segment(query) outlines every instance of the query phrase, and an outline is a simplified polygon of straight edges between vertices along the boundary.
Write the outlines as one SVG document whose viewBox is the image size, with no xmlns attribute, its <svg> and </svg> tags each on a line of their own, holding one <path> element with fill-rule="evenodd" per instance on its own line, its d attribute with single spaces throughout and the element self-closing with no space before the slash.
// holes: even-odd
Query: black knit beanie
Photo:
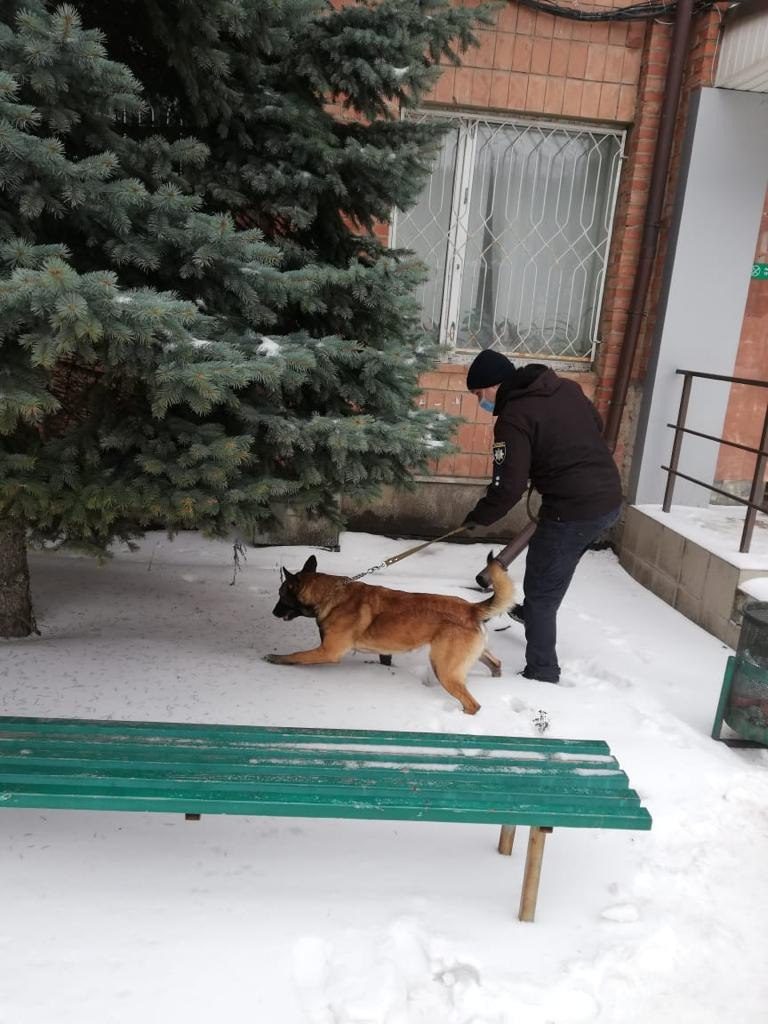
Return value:
<svg viewBox="0 0 768 1024">
<path fill-rule="evenodd" d="M 468 368 L 466 385 L 468 390 L 472 391 L 497 385 L 512 376 L 515 371 L 515 366 L 507 357 L 495 350 L 485 349 L 478 354 Z"/>
</svg>

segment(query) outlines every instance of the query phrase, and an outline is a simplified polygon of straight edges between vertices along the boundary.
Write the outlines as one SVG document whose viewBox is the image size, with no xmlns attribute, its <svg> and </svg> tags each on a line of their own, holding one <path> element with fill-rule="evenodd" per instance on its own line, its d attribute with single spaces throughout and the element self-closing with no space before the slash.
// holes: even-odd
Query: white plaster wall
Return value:
<svg viewBox="0 0 768 1024">
<path fill-rule="evenodd" d="M 630 500 L 637 503 L 661 503 L 667 476 L 660 467 L 668 464 L 674 432 L 665 425 L 677 418 L 682 383 L 677 368 L 727 375 L 733 374 L 768 177 L 768 95 L 705 87 L 692 102 L 687 177 L 683 171 L 677 202 L 677 235 L 670 240 L 664 295 L 667 307 L 658 320 L 648 375 L 645 383 L 629 489 Z M 694 381 L 687 426 L 719 437 L 722 433 L 729 391 L 728 383 Z M 679 470 L 709 483 L 714 479 L 718 450 L 716 443 L 685 437 Z M 710 491 L 678 479 L 674 496 L 675 505 L 703 506 L 710 503 Z"/>
</svg>

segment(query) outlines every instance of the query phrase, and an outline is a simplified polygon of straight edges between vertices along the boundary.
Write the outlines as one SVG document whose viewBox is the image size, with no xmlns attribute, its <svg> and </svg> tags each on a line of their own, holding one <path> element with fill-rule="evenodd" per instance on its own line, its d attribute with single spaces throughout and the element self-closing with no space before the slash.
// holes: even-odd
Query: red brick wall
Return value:
<svg viewBox="0 0 768 1024">
<path fill-rule="evenodd" d="M 614 124 L 628 128 L 625 164 L 620 185 L 601 320 L 600 343 L 594 367 L 575 376 L 604 415 L 612 394 L 637 263 L 673 27 L 665 22 L 581 23 L 538 13 L 510 2 L 496 15 L 495 28 L 480 32 L 480 46 L 463 57 L 463 67 L 446 70 L 429 99 L 444 108 L 475 109 Z M 676 142 L 667 189 L 667 200 L 660 233 L 655 275 L 650 292 L 632 377 L 635 390 L 643 382 L 654 328 L 668 231 L 691 92 L 712 82 L 721 19 L 716 9 L 695 18 L 676 131 Z M 466 476 L 488 476 L 491 417 L 462 397 L 464 368 L 446 363 L 424 378 L 424 405 L 467 417 L 457 437 L 462 452 L 439 461 L 434 468 L 435 475 Z M 628 465 L 635 426 L 627 414 L 616 451 L 618 464 Z M 623 6 L 626 0 L 604 0 L 603 7 Z"/>
<path fill-rule="evenodd" d="M 418 403 L 420 407 L 443 411 L 448 415 L 461 416 L 466 422 L 460 426 L 455 439 L 460 448 L 458 453 L 440 459 L 432 464 L 432 473 L 437 476 L 477 478 L 487 479 L 491 474 L 491 460 L 490 456 L 493 432 L 493 416 L 480 408 L 476 398 L 466 391 L 466 366 L 459 364 L 442 364 L 436 371 L 425 374 L 421 381 L 424 391 Z M 578 381 L 588 396 L 594 398 L 594 375 L 587 373 L 566 373 L 562 375 Z"/>
<path fill-rule="evenodd" d="M 445 364 L 434 372 L 426 374 L 421 381 L 425 390 L 418 402 L 421 407 L 440 410 L 450 415 L 460 416 L 467 421 L 459 427 L 456 440 L 461 450 L 457 454 L 445 457 L 433 464 L 432 469 L 436 475 L 478 478 L 490 477 L 490 455 L 492 439 L 492 416 L 478 407 L 477 399 L 466 391 L 466 366 Z"/>
<path fill-rule="evenodd" d="M 480 31 L 480 46 L 464 55 L 462 67 L 446 69 L 428 100 L 439 107 L 587 121 L 631 128 L 616 215 L 603 308 L 601 344 L 595 366 L 573 376 L 604 411 L 612 388 L 637 254 L 670 33 L 669 26 L 643 22 L 581 23 L 542 14 L 510 2 L 495 16 L 495 28 Z M 441 459 L 433 468 L 437 476 L 487 477 L 490 472 L 491 416 L 479 409 L 474 398 L 462 397 L 466 369 L 459 364 L 444 364 L 421 381 L 425 389 L 422 404 L 467 418 L 457 435 L 461 453 Z M 601 6 L 621 7 L 626 0 L 607 0 Z"/>
<path fill-rule="evenodd" d="M 495 28 L 479 31 L 480 46 L 464 55 L 462 68 L 447 68 L 430 98 L 437 104 L 467 108 L 627 123 L 633 119 L 637 83 L 640 70 L 639 42 L 644 34 L 644 23 L 581 23 L 540 13 L 509 2 L 495 15 Z M 622 4 L 609 0 L 600 6 L 613 7 Z M 468 2 L 463 6 L 478 6 Z"/>
<path fill-rule="evenodd" d="M 480 45 L 463 56 L 461 68 L 447 67 L 426 102 L 439 108 L 595 122 L 628 128 L 626 155 L 621 179 L 603 305 L 599 346 L 594 366 L 574 376 L 604 415 L 612 394 L 637 262 L 673 25 L 658 20 L 610 23 L 577 22 L 532 11 L 510 0 L 494 15 L 494 25 L 478 32 Z M 465 391 L 465 366 L 457 362 L 443 364 L 423 378 L 422 405 L 465 417 L 457 435 L 460 453 L 441 459 L 432 468 L 436 476 L 486 478 L 490 472 L 491 419 Z M 720 21 L 717 9 L 696 17 L 677 128 L 677 144 L 670 173 L 657 262 L 632 376 L 635 392 L 643 383 L 654 326 L 663 262 L 689 100 L 692 90 L 712 83 Z M 634 425 L 627 414 L 619 439 L 617 462 L 626 464 L 631 453 Z M 628 0 L 593 0 L 594 6 L 623 7 Z M 477 6 L 479 0 L 455 0 L 467 6 Z"/>
<path fill-rule="evenodd" d="M 734 376 L 752 379 L 768 380 L 768 280 L 753 280 L 750 284 Z M 759 444 L 768 398 L 768 390 L 764 389 L 735 385 L 731 389 L 723 436 L 730 440 L 755 447 Z M 716 480 L 731 483 L 751 481 L 755 465 L 755 455 L 722 446 L 716 472 Z M 754 262 L 768 263 L 768 195 L 767 191 Z"/>
</svg>

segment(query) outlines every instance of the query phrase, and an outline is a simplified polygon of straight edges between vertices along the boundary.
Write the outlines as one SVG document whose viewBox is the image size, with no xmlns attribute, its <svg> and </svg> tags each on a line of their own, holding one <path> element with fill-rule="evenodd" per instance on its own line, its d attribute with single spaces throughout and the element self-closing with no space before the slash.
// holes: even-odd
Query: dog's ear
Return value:
<svg viewBox="0 0 768 1024">
<path fill-rule="evenodd" d="M 493 549 L 491 549 L 487 556 L 487 565 L 488 565 L 492 564 L 490 563 L 495 560 Z"/>
<path fill-rule="evenodd" d="M 280 572 L 281 580 L 285 581 L 294 578 L 297 574 L 291 572 L 284 567 L 280 567 Z"/>
<path fill-rule="evenodd" d="M 309 573 L 315 573 L 317 569 L 317 561 L 316 557 L 312 554 L 307 560 L 301 570 L 302 573 L 306 572 Z"/>
</svg>

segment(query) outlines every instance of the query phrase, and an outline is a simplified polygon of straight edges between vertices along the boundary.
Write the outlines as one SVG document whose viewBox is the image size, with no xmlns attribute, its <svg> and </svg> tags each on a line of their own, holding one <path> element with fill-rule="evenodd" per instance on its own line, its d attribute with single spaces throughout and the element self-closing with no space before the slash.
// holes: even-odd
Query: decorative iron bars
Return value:
<svg viewBox="0 0 768 1024">
<path fill-rule="evenodd" d="M 624 141 L 621 131 L 557 123 L 501 120 L 432 112 L 413 115 L 422 118 L 444 117 L 450 123 L 432 173 L 415 208 L 395 215 L 392 245 L 413 250 L 428 267 L 428 279 L 421 291 L 422 325 L 436 340 L 461 352 L 475 353 L 479 348 L 494 347 L 514 355 L 586 360 L 594 353 Z"/>
</svg>

